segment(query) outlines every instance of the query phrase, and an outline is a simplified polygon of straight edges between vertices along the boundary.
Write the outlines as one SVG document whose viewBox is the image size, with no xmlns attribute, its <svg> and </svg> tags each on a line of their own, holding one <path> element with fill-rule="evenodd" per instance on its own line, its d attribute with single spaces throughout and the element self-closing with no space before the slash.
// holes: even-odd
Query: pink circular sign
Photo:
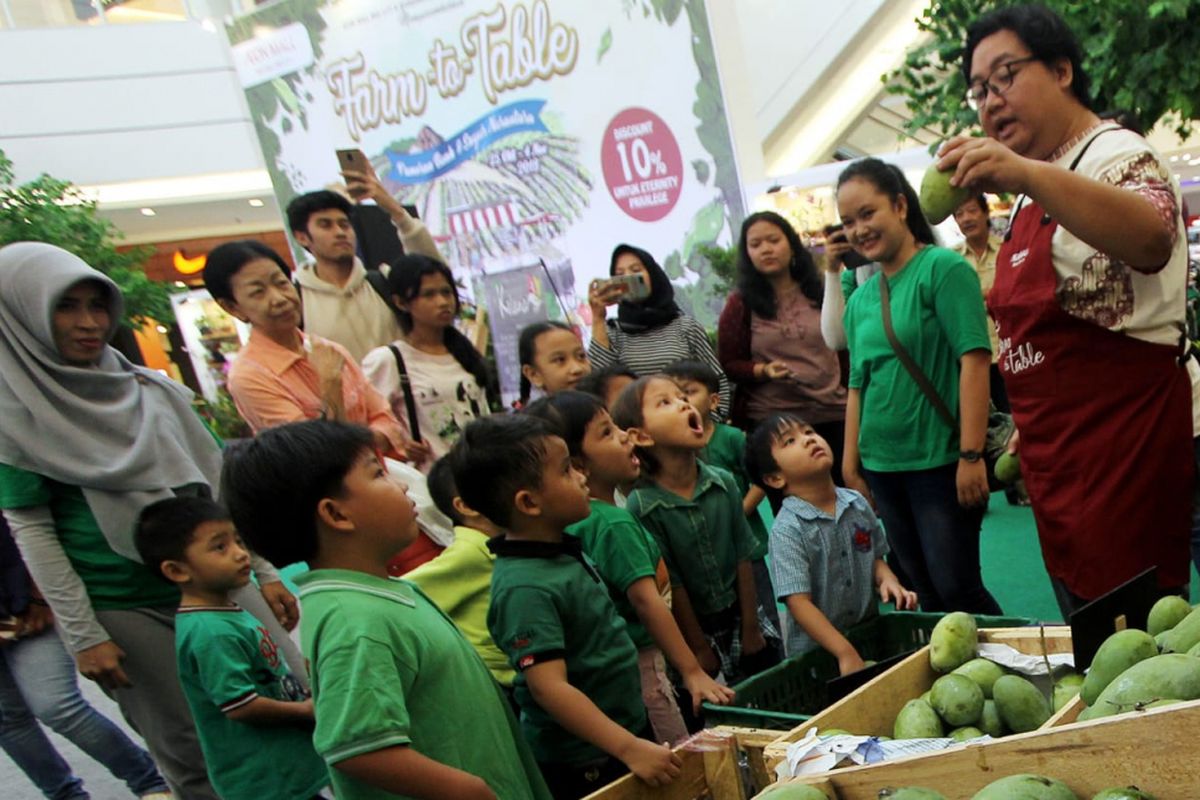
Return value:
<svg viewBox="0 0 1200 800">
<path fill-rule="evenodd" d="M 664 121 L 650 110 L 635 107 L 622 110 L 610 122 L 604 134 L 601 149 L 601 163 L 606 184 L 613 199 L 624 212 L 635 219 L 645 222 L 656 221 L 666 216 L 676 204 L 680 196 L 683 177 L 682 157 L 675 137 Z"/>
</svg>

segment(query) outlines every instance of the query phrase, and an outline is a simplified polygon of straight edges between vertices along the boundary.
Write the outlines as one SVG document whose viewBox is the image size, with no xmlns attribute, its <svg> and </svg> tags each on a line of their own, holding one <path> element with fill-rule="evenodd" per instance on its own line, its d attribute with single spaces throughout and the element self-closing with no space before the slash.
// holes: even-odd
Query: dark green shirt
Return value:
<svg viewBox="0 0 1200 800">
<path fill-rule="evenodd" d="M 709 465 L 726 470 L 732 475 L 744 499 L 751 485 L 745 466 L 745 455 L 746 435 L 740 428 L 717 422 L 709 442 L 699 455 L 700 459 Z M 769 534 L 758 510 L 756 507 L 753 512 L 747 516 L 747 521 L 757 544 L 751 555 L 751 560 L 761 560 L 767 555 Z"/>
<path fill-rule="evenodd" d="M 566 665 L 568 682 L 588 697 L 609 718 L 634 734 L 640 734 L 648 723 L 642 699 L 637 652 L 598 572 L 583 554 L 580 539 L 568 536 L 560 543 L 511 541 L 504 537 L 492 539 L 488 545 L 498 556 L 492 576 L 492 600 L 487 623 L 494 639 L 517 671 L 513 689 L 521 711 L 521 727 L 539 763 L 580 766 L 606 759 L 609 755 L 565 730 L 533 699 L 523 671 L 536 664 L 562 659 Z"/>
<path fill-rule="evenodd" d="M 654 579 L 659 592 L 665 596 L 669 605 L 670 581 L 657 544 L 649 532 L 627 511 L 594 498 L 590 501 L 591 513 L 586 519 L 567 527 L 566 533 L 580 539 L 587 557 L 591 559 L 607 586 L 614 605 L 626 624 L 629 635 L 638 649 L 653 645 L 654 641 L 638 617 L 627 595 L 629 587 L 638 580 L 649 577 Z"/>
<path fill-rule="evenodd" d="M 699 461 L 696 485 L 691 499 L 686 499 L 659 486 L 649 479 L 640 481 L 628 498 L 626 507 L 651 533 L 658 543 L 674 585 L 685 588 L 695 612 L 704 615 L 716 614 L 732 607 L 737 602 L 736 575 L 739 562 L 749 561 L 756 545 L 746 520 L 735 480 L 727 471 Z"/>
</svg>

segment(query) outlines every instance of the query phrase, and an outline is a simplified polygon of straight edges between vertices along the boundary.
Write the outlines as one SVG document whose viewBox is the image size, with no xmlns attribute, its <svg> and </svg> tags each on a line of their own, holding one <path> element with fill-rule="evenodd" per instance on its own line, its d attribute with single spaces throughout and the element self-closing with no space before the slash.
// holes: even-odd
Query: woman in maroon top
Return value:
<svg viewBox="0 0 1200 800">
<path fill-rule="evenodd" d="M 844 429 L 846 394 L 837 355 L 825 345 L 820 329 L 820 309 L 823 293 L 821 274 L 791 225 L 777 213 L 765 211 L 749 215 L 742 225 L 737 255 L 737 288 L 729 298 L 721 314 L 718 331 L 718 357 L 728 377 L 736 386 L 732 421 L 747 430 L 777 411 L 800 414 L 835 448 L 835 480 L 840 483 L 839 468 Z"/>
</svg>

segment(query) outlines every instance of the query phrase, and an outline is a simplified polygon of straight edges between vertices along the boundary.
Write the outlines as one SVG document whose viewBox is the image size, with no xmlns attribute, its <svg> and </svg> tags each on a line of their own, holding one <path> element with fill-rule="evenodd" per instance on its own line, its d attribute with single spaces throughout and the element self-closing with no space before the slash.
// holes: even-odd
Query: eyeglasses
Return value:
<svg viewBox="0 0 1200 800">
<path fill-rule="evenodd" d="M 966 96 L 968 106 L 974 111 L 978 111 L 987 99 L 989 92 L 999 96 L 1005 94 L 1012 86 L 1016 73 L 1013 69 L 1014 66 L 1038 60 L 1036 56 L 1031 56 L 1010 61 L 998 66 L 983 80 L 970 84 Z"/>
</svg>

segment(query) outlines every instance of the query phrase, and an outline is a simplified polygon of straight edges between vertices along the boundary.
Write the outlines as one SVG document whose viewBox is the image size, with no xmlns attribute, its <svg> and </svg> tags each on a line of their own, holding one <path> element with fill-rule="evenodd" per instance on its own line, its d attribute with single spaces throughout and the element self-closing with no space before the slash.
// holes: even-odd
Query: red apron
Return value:
<svg viewBox="0 0 1200 800">
<path fill-rule="evenodd" d="M 1020 465 L 1032 503 L 1047 571 L 1080 598 L 1093 599 L 1152 566 L 1157 566 L 1160 587 L 1173 588 L 1188 584 L 1191 497 L 1194 466 L 1190 382 L 1179 360 L 1180 348 L 1150 343 L 1117 333 L 1064 312 L 1056 299 L 1057 278 L 1051 255 L 1051 239 L 1058 226 L 1036 202 L 1021 206 L 998 256 L 995 282 L 987 301 L 1000 335 L 999 363 L 1020 437 Z"/>
</svg>

